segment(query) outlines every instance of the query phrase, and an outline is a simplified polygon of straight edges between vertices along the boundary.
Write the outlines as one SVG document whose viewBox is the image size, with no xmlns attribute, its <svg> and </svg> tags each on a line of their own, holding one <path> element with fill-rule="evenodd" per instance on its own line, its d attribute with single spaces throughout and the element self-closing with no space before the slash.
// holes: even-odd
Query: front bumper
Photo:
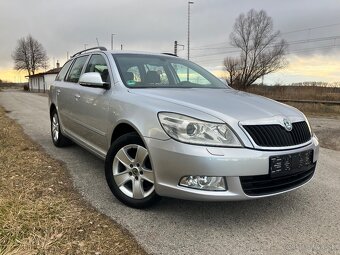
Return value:
<svg viewBox="0 0 340 255">
<path fill-rule="evenodd" d="M 301 152 L 308 150 L 313 150 L 313 162 L 318 161 L 319 149 L 319 144 L 317 138 L 313 136 L 310 144 L 300 148 L 288 150 L 272 151 L 266 151 L 247 148 L 229 148 L 207 147 L 181 143 L 171 139 L 165 141 L 149 138 L 144 138 L 147 147 L 150 153 L 150 157 L 155 176 L 155 191 L 161 196 L 171 197 L 190 200 L 211 201 L 244 200 L 270 196 L 290 191 L 300 187 L 307 183 L 310 179 L 302 184 L 286 190 L 263 195 L 250 196 L 245 194 L 241 185 L 240 176 L 250 176 L 265 175 L 269 173 L 269 157 L 275 155 L 281 155 Z M 228 190 L 224 191 L 208 191 L 200 190 L 179 186 L 179 180 L 184 176 L 190 175 L 225 176 Z"/>
</svg>

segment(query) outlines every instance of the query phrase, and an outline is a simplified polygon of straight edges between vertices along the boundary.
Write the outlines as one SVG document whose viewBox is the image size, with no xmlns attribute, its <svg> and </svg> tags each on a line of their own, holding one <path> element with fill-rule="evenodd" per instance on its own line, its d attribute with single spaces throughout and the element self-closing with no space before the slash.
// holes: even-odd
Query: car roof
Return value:
<svg viewBox="0 0 340 255">
<path fill-rule="evenodd" d="M 170 53 L 158 53 L 142 51 L 106 51 L 107 53 L 115 55 L 126 54 L 130 54 L 145 55 L 165 56 L 163 55 L 172 56 L 168 54 L 172 54 Z"/>
<path fill-rule="evenodd" d="M 73 55 L 70 59 L 73 59 L 77 57 L 82 56 L 89 54 L 100 53 L 104 53 L 110 55 L 110 54 L 115 55 L 120 55 L 124 54 L 129 55 L 129 54 L 140 55 L 144 55 L 159 56 L 176 57 L 177 59 L 177 56 L 172 53 L 158 53 L 143 51 L 135 51 L 117 50 L 107 50 L 104 48 L 100 50 L 99 50 L 95 48 L 93 50 L 89 49 L 85 51 L 81 51 Z"/>
</svg>

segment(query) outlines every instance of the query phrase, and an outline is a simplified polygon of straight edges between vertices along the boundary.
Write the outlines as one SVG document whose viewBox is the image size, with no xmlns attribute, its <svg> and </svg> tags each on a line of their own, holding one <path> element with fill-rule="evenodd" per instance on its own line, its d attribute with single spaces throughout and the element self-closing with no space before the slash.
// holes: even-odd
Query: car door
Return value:
<svg viewBox="0 0 340 255">
<path fill-rule="evenodd" d="M 110 97 L 111 91 L 105 88 L 81 86 L 80 93 L 80 97 L 75 108 L 77 118 L 81 124 L 80 129 L 78 133 L 84 141 L 100 154 L 105 154 L 107 145 L 107 132 L 109 124 L 109 117 L 108 119 Z M 92 54 L 83 73 L 92 72 L 97 72 L 101 75 L 103 82 L 110 84 L 112 80 L 111 76 L 111 72 L 105 55 L 100 53 L 96 54 Z"/>
<path fill-rule="evenodd" d="M 65 112 L 67 112 L 67 108 L 65 106 L 65 99 L 63 98 L 63 94 L 65 94 L 65 79 L 69 69 L 73 62 L 73 60 L 68 60 L 64 65 L 57 76 L 53 85 L 50 89 L 55 97 L 57 108 L 58 113 L 59 117 L 59 121 L 62 123 L 61 127 L 64 128 L 68 125 L 67 120 L 65 117 Z"/>
<path fill-rule="evenodd" d="M 73 137 L 77 135 L 79 128 L 79 121 L 75 112 L 76 103 L 79 99 L 79 83 L 78 85 L 79 78 L 82 72 L 86 62 L 88 58 L 88 54 L 84 56 L 81 56 L 75 59 L 60 89 L 58 97 L 58 106 L 63 127 L 67 133 Z"/>
</svg>

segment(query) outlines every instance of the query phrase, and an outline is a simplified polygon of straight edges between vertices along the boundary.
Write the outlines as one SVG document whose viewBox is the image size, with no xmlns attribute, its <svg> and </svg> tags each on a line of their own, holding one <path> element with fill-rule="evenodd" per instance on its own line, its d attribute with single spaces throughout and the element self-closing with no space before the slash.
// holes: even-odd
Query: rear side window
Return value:
<svg viewBox="0 0 340 255">
<path fill-rule="evenodd" d="M 70 82 L 77 83 L 79 79 L 84 65 L 88 57 L 89 56 L 83 56 L 78 58 L 77 58 L 74 63 L 67 77 L 66 81 Z"/>
<path fill-rule="evenodd" d="M 100 74 L 103 82 L 108 83 L 110 83 L 110 77 L 107 64 L 103 56 L 98 54 L 94 54 L 96 55 L 92 55 L 90 59 L 86 68 L 85 73 L 92 72 L 96 72 Z"/>
<path fill-rule="evenodd" d="M 64 80 L 66 74 L 69 69 L 70 65 L 71 65 L 72 61 L 67 61 L 69 62 L 66 62 L 60 71 L 55 80 L 57 81 L 61 81 Z"/>
</svg>

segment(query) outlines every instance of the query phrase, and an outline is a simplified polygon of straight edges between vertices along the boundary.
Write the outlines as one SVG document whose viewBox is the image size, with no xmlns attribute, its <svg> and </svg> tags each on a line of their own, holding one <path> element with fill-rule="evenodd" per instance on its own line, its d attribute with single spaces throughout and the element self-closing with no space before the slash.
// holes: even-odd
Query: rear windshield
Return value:
<svg viewBox="0 0 340 255">
<path fill-rule="evenodd" d="M 120 75 L 125 85 L 131 88 L 167 88 L 171 87 L 180 88 L 228 88 L 223 82 L 206 70 L 199 66 L 189 61 L 174 57 L 153 55 L 133 54 L 114 54 L 113 56 L 119 69 Z"/>
</svg>

